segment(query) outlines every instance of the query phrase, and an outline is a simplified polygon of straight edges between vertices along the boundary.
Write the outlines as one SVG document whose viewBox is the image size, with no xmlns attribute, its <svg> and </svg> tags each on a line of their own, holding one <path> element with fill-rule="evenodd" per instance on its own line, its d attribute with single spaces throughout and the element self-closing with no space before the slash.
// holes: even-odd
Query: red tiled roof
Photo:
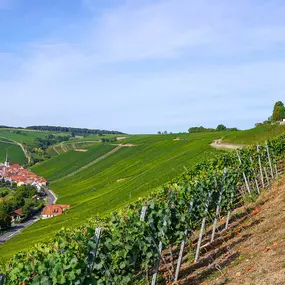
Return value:
<svg viewBox="0 0 285 285">
<path fill-rule="evenodd" d="M 60 215 L 62 214 L 64 209 L 69 209 L 70 207 L 70 205 L 56 204 L 54 205 L 49 205 L 44 208 L 42 212 L 42 215 Z"/>
<path fill-rule="evenodd" d="M 22 209 L 20 209 L 22 208 L 18 209 L 12 212 L 11 215 L 15 214 L 23 217 L 25 215 L 22 213 Z"/>
</svg>

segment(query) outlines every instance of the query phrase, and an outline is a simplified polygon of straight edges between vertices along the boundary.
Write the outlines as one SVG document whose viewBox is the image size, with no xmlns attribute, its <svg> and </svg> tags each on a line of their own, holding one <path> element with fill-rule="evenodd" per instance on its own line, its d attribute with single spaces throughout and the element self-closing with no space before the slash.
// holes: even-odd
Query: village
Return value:
<svg viewBox="0 0 285 285">
<path fill-rule="evenodd" d="M 29 220 L 35 221 L 41 218 L 46 219 L 63 214 L 65 210 L 70 208 L 70 205 L 54 204 L 56 202 L 56 198 L 46 186 L 48 185 L 48 181 L 16 163 L 9 163 L 8 154 L 6 154 L 6 159 L 4 163 L 0 163 L 0 191 L 0 200 L 0 230 L 8 230 L 11 226 L 16 227 L 17 223 L 24 227 L 30 225 Z"/>
</svg>

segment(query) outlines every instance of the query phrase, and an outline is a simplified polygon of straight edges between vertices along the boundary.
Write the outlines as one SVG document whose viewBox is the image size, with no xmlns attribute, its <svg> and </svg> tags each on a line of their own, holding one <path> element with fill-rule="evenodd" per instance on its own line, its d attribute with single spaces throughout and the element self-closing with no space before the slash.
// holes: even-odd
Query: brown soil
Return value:
<svg viewBox="0 0 285 285">
<path fill-rule="evenodd" d="M 118 141 L 123 140 L 128 138 L 126 137 L 116 137 L 117 142 Z"/>
<path fill-rule="evenodd" d="M 232 144 L 228 143 L 224 143 L 223 144 L 222 139 L 218 139 L 216 140 L 212 143 L 211 144 L 212 147 L 219 149 L 241 149 L 245 146 L 244 145 Z"/>
<path fill-rule="evenodd" d="M 182 138 L 176 137 L 178 138 L 174 138 L 173 141 L 181 141 L 185 139 Z"/>
<path fill-rule="evenodd" d="M 217 233 L 214 243 L 208 244 L 202 249 L 199 261 L 194 265 L 192 258 L 186 255 L 180 271 L 180 278 L 178 284 L 189 284 L 218 285 L 227 284 L 262 285 L 285 284 L 285 177 L 276 182 L 272 190 L 265 190 L 255 203 L 240 208 L 235 211 L 231 220 L 230 229 L 227 231 L 221 231 Z M 211 231 L 208 230 L 205 240 L 209 239 Z M 222 230 L 225 220 L 223 219 L 219 225 Z"/>
<path fill-rule="evenodd" d="M 81 152 L 87 152 L 89 150 L 85 149 L 74 149 L 74 151 Z"/>
</svg>

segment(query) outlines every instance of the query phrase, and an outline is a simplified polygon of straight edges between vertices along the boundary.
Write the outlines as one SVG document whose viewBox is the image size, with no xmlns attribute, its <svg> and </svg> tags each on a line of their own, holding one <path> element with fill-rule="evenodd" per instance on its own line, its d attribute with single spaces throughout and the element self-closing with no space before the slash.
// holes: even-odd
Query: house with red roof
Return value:
<svg viewBox="0 0 285 285">
<path fill-rule="evenodd" d="M 45 219 L 60 215 L 64 213 L 66 209 L 70 209 L 70 205 L 58 204 L 53 204 L 51 205 L 47 205 L 43 210 L 41 214 L 41 218 L 44 219 Z"/>
<path fill-rule="evenodd" d="M 10 212 L 11 219 L 12 217 L 12 222 L 18 221 L 25 216 L 24 215 L 22 212 L 22 209 L 20 209 L 22 208 L 18 209 L 14 211 L 11 213 Z"/>
</svg>

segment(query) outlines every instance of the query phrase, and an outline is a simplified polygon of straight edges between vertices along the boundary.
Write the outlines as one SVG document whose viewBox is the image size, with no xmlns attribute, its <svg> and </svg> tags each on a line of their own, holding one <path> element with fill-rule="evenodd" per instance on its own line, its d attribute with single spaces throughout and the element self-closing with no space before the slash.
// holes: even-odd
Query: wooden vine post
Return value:
<svg viewBox="0 0 285 285">
<path fill-rule="evenodd" d="M 90 253 L 88 257 L 88 268 L 89 274 L 91 274 L 93 270 L 95 258 L 96 258 L 98 250 L 99 242 L 102 230 L 102 228 L 100 227 L 98 227 L 95 229 L 95 233 L 93 239 L 95 242 L 95 246 L 93 250 Z"/>
<path fill-rule="evenodd" d="M 161 258 L 161 254 L 163 246 L 163 244 L 161 240 L 160 241 L 157 249 L 159 254 L 159 255 L 156 261 L 155 265 L 154 272 L 151 285 L 155 285 L 156 284 L 156 280 L 159 268 Z M 163 225 L 166 226 L 167 224 L 165 220 L 164 221 Z M 166 233 L 162 232 L 162 236 L 166 235 L 164 234 Z"/>
<path fill-rule="evenodd" d="M 259 166 L 260 176 L 263 189 L 264 187 L 265 189 L 264 178 L 263 173 L 261 160 L 260 151 L 259 145 L 257 145 L 258 160 Z"/>
<path fill-rule="evenodd" d="M 4 274 L 0 274 L 0 285 L 4 285 L 5 281 L 5 275 Z"/>
<path fill-rule="evenodd" d="M 211 242 L 215 241 L 214 240 L 216 229 L 218 218 L 220 210 L 220 205 L 222 201 L 222 197 L 224 189 L 224 185 L 227 172 L 227 170 L 225 167 L 223 174 L 222 184 L 221 186 L 220 193 L 216 209 L 215 217 L 214 220 L 212 233 L 211 238 Z"/>
<path fill-rule="evenodd" d="M 270 185 L 269 179 L 268 176 L 266 167 L 264 167 L 264 171 L 267 183 L 267 187 L 271 186 Z"/>
<path fill-rule="evenodd" d="M 272 180 L 274 180 L 274 176 L 272 164 L 270 154 L 268 143 L 266 141 L 266 148 L 268 157 L 269 167 L 270 165 L 270 170 L 272 178 Z"/>
<path fill-rule="evenodd" d="M 230 219 L 231 209 L 233 201 L 234 196 L 234 192 L 231 192 L 230 207 L 230 208 L 227 213 L 226 223 L 225 225 L 225 229 L 228 229 L 228 227 Z"/>
<path fill-rule="evenodd" d="M 206 203 L 205 208 L 204 215 L 202 220 L 200 232 L 198 241 L 197 246 L 195 257 L 195 258 L 194 262 L 197 263 L 199 257 L 201 244 L 205 227 L 207 212 L 208 214 L 208 210 L 210 199 L 210 197 L 211 195 L 209 190 Z"/>
<path fill-rule="evenodd" d="M 250 161 L 252 165 L 252 170 L 254 177 L 255 182 L 258 194 L 260 194 L 260 191 L 257 179 L 257 176 L 255 170 L 253 166 L 253 161 L 252 157 L 250 157 Z"/>
<path fill-rule="evenodd" d="M 178 259 L 177 264 L 175 275 L 174 281 L 177 282 L 178 280 L 181 264 L 182 262 L 183 254 L 186 242 L 187 237 L 189 233 L 189 229 L 187 228 L 184 233 L 184 235 L 181 243 L 179 255 Z M 188 209 L 190 215 L 191 211 L 192 212 L 194 204 L 192 200 L 190 203 L 189 210 Z"/>
<path fill-rule="evenodd" d="M 247 190 L 250 195 L 251 193 L 250 188 L 246 175 L 244 171 L 243 172 L 243 176 Z M 242 163 L 240 155 L 238 151 L 236 152 L 240 163 L 240 166 L 242 166 Z"/>
<path fill-rule="evenodd" d="M 278 176 L 278 169 L 276 164 L 274 166 L 275 168 L 276 176 L 278 179 L 279 174 Z"/>
</svg>

